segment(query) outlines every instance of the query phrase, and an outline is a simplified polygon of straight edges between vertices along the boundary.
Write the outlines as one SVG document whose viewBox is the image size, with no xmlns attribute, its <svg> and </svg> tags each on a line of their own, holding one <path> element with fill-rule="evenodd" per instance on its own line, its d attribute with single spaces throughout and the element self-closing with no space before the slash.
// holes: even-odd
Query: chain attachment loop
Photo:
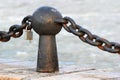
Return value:
<svg viewBox="0 0 120 80">
<path fill-rule="evenodd" d="M 32 28 L 31 24 L 31 20 L 32 16 L 30 15 L 26 16 L 22 21 L 23 29 L 26 29 L 27 26 L 27 30 L 31 30 Z"/>
</svg>

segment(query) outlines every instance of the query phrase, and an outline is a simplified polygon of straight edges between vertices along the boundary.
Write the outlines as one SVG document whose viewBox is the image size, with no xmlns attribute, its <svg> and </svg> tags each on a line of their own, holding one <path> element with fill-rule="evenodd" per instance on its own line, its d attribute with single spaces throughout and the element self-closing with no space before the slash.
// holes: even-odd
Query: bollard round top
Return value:
<svg viewBox="0 0 120 80">
<path fill-rule="evenodd" d="M 57 19 L 62 18 L 62 16 L 59 11 L 58 12 L 55 8 L 44 6 L 46 7 L 41 7 L 39 8 L 33 13 L 32 18 L 32 24 L 34 31 L 40 35 L 54 35 L 60 32 L 60 31 L 62 27 L 63 26 L 54 22 L 56 18 Z"/>
</svg>

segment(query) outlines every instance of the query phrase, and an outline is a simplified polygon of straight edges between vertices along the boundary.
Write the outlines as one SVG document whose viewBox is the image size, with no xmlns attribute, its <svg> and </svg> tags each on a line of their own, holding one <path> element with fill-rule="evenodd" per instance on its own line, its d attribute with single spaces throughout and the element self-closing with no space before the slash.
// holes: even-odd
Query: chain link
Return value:
<svg viewBox="0 0 120 80">
<path fill-rule="evenodd" d="M 116 53 L 120 54 L 120 44 L 118 43 L 113 42 L 109 42 L 109 41 L 105 39 L 91 33 L 91 32 L 84 28 L 79 25 L 77 25 L 73 19 L 69 17 L 64 17 L 63 19 L 55 20 L 55 22 L 63 25 L 64 29 L 71 33 L 72 33 L 77 36 L 84 42 L 94 46 L 96 46 L 100 49 L 104 51 L 107 51 L 111 53 Z"/>
<path fill-rule="evenodd" d="M 69 17 L 65 17 L 62 19 L 58 19 L 54 21 L 57 23 L 62 24 L 65 30 L 71 33 L 72 33 L 77 36 L 84 42 L 94 46 L 97 46 L 99 49 L 113 53 L 117 53 L 120 54 L 120 44 L 118 43 L 113 42 L 109 42 L 109 41 L 105 39 L 91 33 L 91 32 L 84 28 L 79 25 L 77 25 L 73 19 Z M 10 27 L 8 32 L 2 31 L 0 31 L 0 40 L 1 42 L 5 42 L 9 41 L 11 37 L 16 38 L 20 37 L 23 33 L 23 29 L 31 30 L 32 29 L 31 22 L 31 16 L 27 16 L 22 20 L 22 24 L 20 25 L 13 25 Z"/>
<path fill-rule="evenodd" d="M 20 35 L 21 37 L 23 33 L 23 29 L 26 29 L 27 26 L 27 30 L 31 30 L 32 29 L 31 22 L 31 16 L 27 16 L 22 20 L 22 24 L 20 25 L 13 25 L 10 27 L 8 32 L 2 31 L 0 31 L 0 40 L 1 42 L 5 42 L 9 41 L 11 37 L 16 38 L 20 37 Z"/>
</svg>

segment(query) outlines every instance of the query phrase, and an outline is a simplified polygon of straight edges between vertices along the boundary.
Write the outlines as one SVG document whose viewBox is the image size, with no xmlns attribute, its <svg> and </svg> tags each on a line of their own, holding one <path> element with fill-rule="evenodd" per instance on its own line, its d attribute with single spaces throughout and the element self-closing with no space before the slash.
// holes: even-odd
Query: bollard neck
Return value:
<svg viewBox="0 0 120 80">
<path fill-rule="evenodd" d="M 58 62 L 57 51 L 56 42 L 55 35 L 41 35 L 39 39 L 39 45 L 38 56 L 38 60 L 37 60 L 38 62 L 37 67 L 37 71 L 40 72 L 45 72 L 49 73 L 59 71 Z"/>
</svg>

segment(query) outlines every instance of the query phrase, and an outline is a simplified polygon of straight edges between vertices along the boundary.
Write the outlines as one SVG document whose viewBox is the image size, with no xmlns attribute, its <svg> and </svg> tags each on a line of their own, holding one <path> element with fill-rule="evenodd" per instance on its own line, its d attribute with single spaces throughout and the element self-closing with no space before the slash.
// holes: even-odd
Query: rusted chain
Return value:
<svg viewBox="0 0 120 80">
<path fill-rule="evenodd" d="M 64 17 L 63 19 L 59 19 L 55 20 L 55 22 L 63 25 L 64 29 L 71 33 L 72 33 L 80 38 L 82 41 L 94 46 L 96 46 L 100 49 L 104 51 L 107 51 L 111 53 L 116 53 L 120 54 L 120 44 L 115 42 L 110 42 L 107 40 L 98 36 L 91 33 L 91 32 L 84 28 L 79 25 L 77 25 L 73 19 L 69 17 Z"/>
<path fill-rule="evenodd" d="M 27 16 L 22 20 L 22 24 L 20 25 L 13 25 L 10 27 L 8 32 L 2 31 L 0 31 L 0 40 L 1 42 L 5 42 L 9 41 L 11 37 L 16 38 L 20 37 L 23 33 L 23 29 L 26 29 L 27 26 L 27 30 L 31 30 L 32 29 L 31 22 L 31 16 Z"/>
</svg>

